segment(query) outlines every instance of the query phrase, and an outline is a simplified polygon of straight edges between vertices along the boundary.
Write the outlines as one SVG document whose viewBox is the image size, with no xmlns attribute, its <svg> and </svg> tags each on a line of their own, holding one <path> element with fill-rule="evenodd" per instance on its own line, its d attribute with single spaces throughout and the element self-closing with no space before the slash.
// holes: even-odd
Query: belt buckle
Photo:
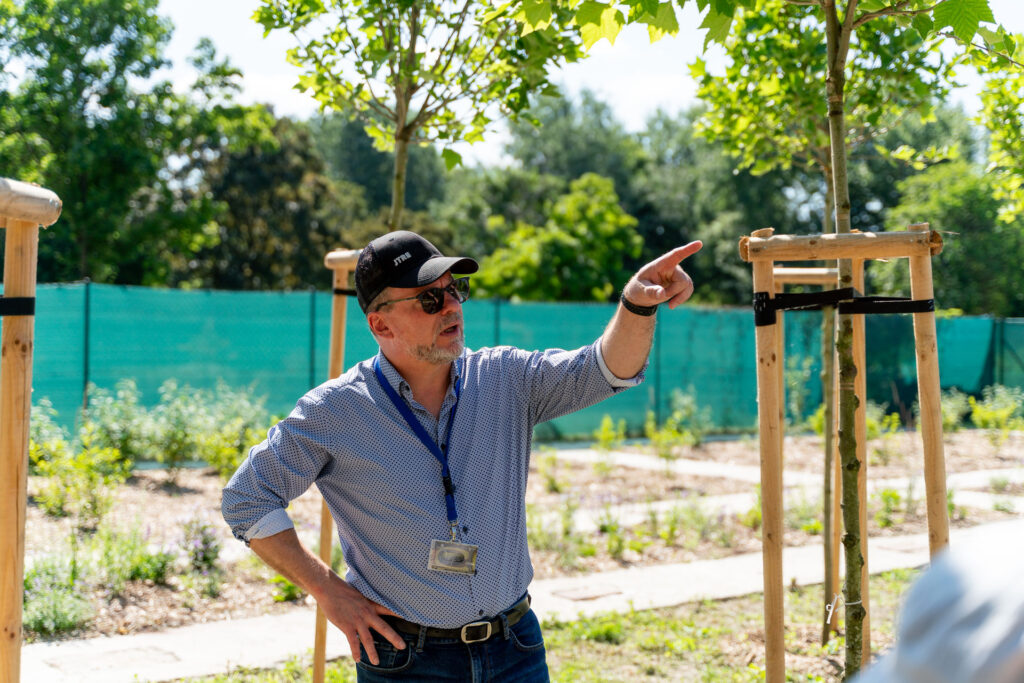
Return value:
<svg viewBox="0 0 1024 683">
<path fill-rule="evenodd" d="M 461 629 L 460 637 L 463 643 L 469 644 L 488 640 L 492 634 L 492 625 L 490 621 L 479 621 L 464 625 Z M 467 637 L 467 628 L 486 626 L 486 633 L 483 637 L 471 639 Z"/>
</svg>

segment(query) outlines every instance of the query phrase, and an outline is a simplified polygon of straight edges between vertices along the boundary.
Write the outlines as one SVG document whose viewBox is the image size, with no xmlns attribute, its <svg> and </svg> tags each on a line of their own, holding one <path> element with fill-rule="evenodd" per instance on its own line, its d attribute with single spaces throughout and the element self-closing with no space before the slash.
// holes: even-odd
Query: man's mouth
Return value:
<svg viewBox="0 0 1024 683">
<path fill-rule="evenodd" d="M 454 318 L 443 321 L 440 335 L 445 336 L 457 335 L 460 331 L 461 327 L 461 320 Z"/>
</svg>

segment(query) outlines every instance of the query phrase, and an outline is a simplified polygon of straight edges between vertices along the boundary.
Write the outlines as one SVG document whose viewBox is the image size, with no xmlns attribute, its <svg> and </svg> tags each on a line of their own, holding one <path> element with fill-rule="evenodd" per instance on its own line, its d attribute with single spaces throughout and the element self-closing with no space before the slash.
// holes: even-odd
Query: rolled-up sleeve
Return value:
<svg viewBox="0 0 1024 683">
<path fill-rule="evenodd" d="M 533 424 L 559 417 L 594 404 L 643 381 L 643 369 L 635 378 L 619 379 L 609 371 L 601 355 L 599 339 L 594 343 L 572 351 L 556 349 L 534 352 L 521 352 L 520 360 L 524 362 L 522 369 L 526 382 L 532 414 L 531 419 Z"/>
<path fill-rule="evenodd" d="M 294 527 L 286 509 L 290 502 L 304 493 L 319 477 L 331 461 L 328 443 L 330 420 L 325 419 L 321 401 L 306 395 L 288 417 L 270 429 L 267 439 L 252 448 L 247 457 L 222 492 L 222 514 L 235 537 L 247 543 L 254 538 L 264 538 Z"/>
</svg>

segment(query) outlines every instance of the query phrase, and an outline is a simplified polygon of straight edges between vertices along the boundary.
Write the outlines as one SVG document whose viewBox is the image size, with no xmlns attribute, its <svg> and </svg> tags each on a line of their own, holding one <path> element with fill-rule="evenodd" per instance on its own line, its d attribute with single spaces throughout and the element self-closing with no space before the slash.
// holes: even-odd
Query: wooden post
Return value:
<svg viewBox="0 0 1024 683">
<path fill-rule="evenodd" d="M 329 349 L 328 380 L 338 377 L 344 371 L 344 353 L 347 304 L 347 294 L 340 291 L 348 288 L 349 273 L 354 269 L 359 255 L 358 250 L 337 250 L 329 253 L 325 258 L 325 266 L 333 271 L 333 287 L 331 329 Z M 316 613 L 313 673 L 313 683 L 323 683 L 325 676 L 327 621 L 325 612 L 318 603 Z M 333 546 L 333 520 L 325 500 L 321 507 L 320 548 L 320 557 L 329 567 L 331 563 Z"/>
<path fill-rule="evenodd" d="M 942 430 L 939 370 L 936 329 L 934 312 L 913 313 L 922 437 L 924 453 L 925 496 L 928 520 L 930 556 L 934 556 L 949 544 L 949 527 L 946 496 L 946 484 Z M 917 300 L 934 298 L 931 261 L 928 256 L 913 256 L 909 259 L 912 298 Z M 927 230 L 928 224 L 910 225 L 909 230 Z"/>
<path fill-rule="evenodd" d="M 870 628 L 868 541 L 867 511 L 868 507 L 867 484 L 868 457 L 867 453 L 866 404 L 866 361 L 865 338 L 865 315 L 853 315 L 852 320 L 852 349 L 856 374 L 854 382 L 854 392 L 857 399 L 855 414 L 856 454 L 859 464 L 857 487 L 858 491 L 858 499 L 861 503 L 859 510 L 860 543 L 863 560 L 861 579 L 861 600 L 865 613 L 862 623 L 862 665 L 866 666 L 870 660 Z M 857 291 L 865 293 L 864 263 L 863 259 L 853 259 L 851 263 L 852 269 L 852 285 Z"/>
<path fill-rule="evenodd" d="M 776 316 L 777 335 L 776 333 L 777 361 L 776 368 L 778 388 L 779 444 L 779 456 L 780 470 L 784 469 L 785 457 L 786 403 L 785 364 L 785 316 L 783 311 L 778 311 Z M 776 294 L 782 293 L 785 288 L 783 284 L 775 280 L 774 289 Z"/>
<path fill-rule="evenodd" d="M 784 601 L 782 562 L 783 529 L 782 472 L 780 453 L 780 429 L 778 408 L 780 393 L 777 364 L 783 360 L 778 357 L 777 326 L 773 324 L 756 327 L 758 403 L 761 477 L 762 536 L 766 657 L 766 676 L 769 683 L 781 683 L 785 680 Z M 766 293 L 774 299 L 773 261 L 767 260 L 753 263 L 753 288 L 755 293 Z M 754 236 L 763 235 L 767 231 L 756 231 Z"/>
<path fill-rule="evenodd" d="M 34 314 L 4 316 L 1 335 L 2 357 L 0 364 L 0 676 L 5 682 L 15 683 L 20 680 L 20 654 L 22 639 L 22 613 L 29 432 L 34 326 Z M 39 225 L 51 225 L 59 216 L 62 204 L 53 192 L 24 183 L 0 178 L 0 227 L 6 227 L 4 266 L 4 298 L 35 298 Z"/>
</svg>

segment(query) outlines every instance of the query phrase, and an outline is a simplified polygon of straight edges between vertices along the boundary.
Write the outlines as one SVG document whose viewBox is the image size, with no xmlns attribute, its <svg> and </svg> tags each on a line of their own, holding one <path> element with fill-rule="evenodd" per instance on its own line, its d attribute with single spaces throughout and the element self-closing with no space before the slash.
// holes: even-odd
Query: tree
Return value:
<svg viewBox="0 0 1024 683">
<path fill-rule="evenodd" d="M 346 240 L 346 229 L 367 213 L 359 187 L 350 184 L 339 185 L 324 176 L 324 162 L 314 149 L 307 126 L 286 118 L 277 120 L 272 130 L 277 143 L 272 146 L 253 144 L 241 149 L 228 151 L 197 167 L 203 179 L 195 194 L 210 196 L 227 208 L 216 218 L 216 241 L 195 253 L 170 276 L 175 283 L 201 287 L 227 289 L 295 289 L 324 284 L 322 258 L 330 249 L 354 246 Z"/>
<path fill-rule="evenodd" d="M 935 299 L 942 307 L 957 309 L 971 315 L 1024 316 L 1024 293 L 1019 285 L 1020 263 L 1024 262 L 1024 226 L 1019 220 L 1009 224 L 997 218 L 1003 203 L 996 196 L 997 179 L 962 161 L 935 166 L 900 183 L 902 203 L 890 211 L 887 225 L 898 230 L 922 216 L 927 216 L 933 229 L 947 233 L 943 250 L 935 259 Z M 872 263 L 869 273 L 872 283 L 884 294 L 905 294 L 908 277 L 906 259 Z"/>
<path fill-rule="evenodd" d="M 854 39 L 864 26 L 878 27 L 885 17 L 897 17 L 900 24 L 909 24 L 925 40 L 937 35 L 950 37 L 969 47 L 978 35 L 989 48 L 1004 51 L 1013 44 L 1005 30 L 982 31 L 982 22 L 994 22 L 987 0 L 849 0 L 773 0 L 773 6 L 785 3 L 802 7 L 802 11 L 824 23 L 825 80 L 822 90 L 827 104 L 835 213 L 837 232 L 849 233 L 851 212 L 847 166 L 846 84 L 848 59 Z M 852 350 L 852 321 L 850 315 L 840 315 L 837 343 L 840 362 L 840 449 L 843 475 L 846 564 L 845 598 L 847 635 L 845 676 L 852 676 L 861 669 L 862 627 L 865 612 L 861 600 L 861 586 L 863 565 L 858 530 L 860 501 L 856 493 L 857 462 L 854 422 L 856 399 L 853 392 L 855 369 Z M 612 41 L 627 21 L 649 23 L 668 14 L 672 19 L 661 19 L 660 27 L 676 23 L 674 3 L 659 2 L 613 3 L 585 2 L 578 6 L 576 14 L 586 47 L 604 37 Z M 702 25 L 707 31 L 705 44 L 711 41 L 723 42 L 729 35 L 737 7 L 753 8 L 757 0 L 697 0 L 698 9 L 706 12 Z M 849 260 L 839 262 L 840 286 L 852 285 L 852 265 Z M 768 671 L 770 678 L 781 678 L 783 671 Z M 678 0 L 678 6 L 685 6 L 687 0 Z"/>
<path fill-rule="evenodd" d="M 450 228 L 453 242 L 453 251 L 480 259 L 488 256 L 504 243 L 507 227 L 519 224 L 542 225 L 547 221 L 549 208 L 567 189 L 569 180 L 556 176 L 539 173 L 533 169 L 513 167 L 463 168 L 454 170 L 447 185 L 445 198 L 432 206 L 431 212 L 436 221 Z"/>
<path fill-rule="evenodd" d="M 410 145 L 435 140 L 446 146 L 442 153 L 449 168 L 458 163 L 460 156 L 449 147 L 456 142 L 480 140 L 497 111 L 513 116 L 527 107 L 529 96 L 548 87 L 547 68 L 561 61 L 573 61 L 581 55 L 576 29 L 568 25 L 573 12 L 556 6 L 515 10 L 488 0 L 453 3 L 384 2 L 380 0 L 333 0 L 328 2 L 301 0 L 265 0 L 254 16 L 267 32 L 284 28 L 297 37 L 300 45 L 289 52 L 290 59 L 307 68 L 299 82 L 325 108 L 356 113 L 364 118 L 366 129 L 382 149 L 394 149 L 395 155 L 390 226 L 398 228 L 405 202 L 406 170 Z"/>
<path fill-rule="evenodd" d="M 698 58 L 690 68 L 700 84 L 698 95 L 708 106 L 698 123 L 698 131 L 709 139 L 723 142 L 741 169 L 750 169 L 754 175 L 796 164 L 805 170 L 821 172 L 824 201 L 822 232 L 832 232 L 832 197 L 833 173 L 830 152 L 829 123 L 824 99 L 820 96 L 820 84 L 825 81 L 824 28 L 821 20 L 797 6 L 759 1 L 752 8 L 738 11 L 731 34 L 724 42 L 729 62 L 722 77 L 708 72 L 704 61 Z M 926 121 L 934 120 L 933 105 L 946 97 L 954 63 L 933 48 L 940 38 L 925 39 L 913 28 L 902 29 L 891 17 L 882 31 L 866 32 L 852 41 L 848 62 L 851 76 L 846 88 L 847 145 L 864 150 L 869 143 L 910 116 Z M 944 149 L 931 148 L 921 153 L 930 158 L 949 156 L 948 144 Z M 918 151 L 903 144 L 897 156 L 907 160 L 919 156 Z"/>
<path fill-rule="evenodd" d="M 54 159 L 35 175 L 64 200 L 61 229 L 43 232 L 40 242 L 39 275 L 44 280 L 89 277 L 100 281 L 113 278 L 117 256 L 129 246 L 122 236 L 128 197 L 154 180 L 162 165 L 171 134 L 163 120 L 167 111 L 177 110 L 181 104 L 167 83 L 160 82 L 145 91 L 133 85 L 147 79 L 166 63 L 161 54 L 170 34 L 170 23 L 156 14 L 157 0 L 26 0 L 3 7 L 12 19 L 11 30 L 0 37 L 6 51 L 25 67 L 26 76 L 7 100 L 18 118 L 7 132 L 35 144 L 42 160 Z M 143 139 L 153 141 L 151 146 L 139 144 Z"/>
<path fill-rule="evenodd" d="M 609 301 L 633 271 L 625 265 L 627 257 L 638 257 L 642 242 L 633 230 L 636 221 L 620 209 L 611 180 L 592 174 L 585 174 L 570 184 L 569 192 L 558 199 L 551 208 L 549 219 L 543 227 L 518 222 L 508 234 L 504 244 L 483 261 L 474 282 L 484 296 L 500 296 L 516 300 Z"/>
<path fill-rule="evenodd" d="M 581 94 L 578 102 L 561 97 L 543 96 L 528 111 L 529 121 L 521 119 L 510 126 L 511 140 L 504 150 L 525 167 L 543 174 L 558 176 L 570 181 L 580 177 L 585 173 L 594 173 L 613 180 L 616 192 L 628 213 L 635 205 L 632 195 L 631 179 L 642 163 L 640 145 L 615 118 L 610 106 L 585 89 Z"/>
<path fill-rule="evenodd" d="M 328 176 L 361 186 L 369 208 L 374 211 L 390 206 L 395 158 L 393 153 L 379 150 L 374 145 L 374 141 L 366 132 L 362 123 L 341 114 L 329 114 L 314 117 L 310 122 L 314 143 L 327 164 Z M 435 147 L 415 145 L 410 148 L 407 169 L 406 207 L 413 210 L 426 210 L 430 203 L 443 197 L 445 185 L 444 164 Z"/>
<path fill-rule="evenodd" d="M 60 229 L 41 233 L 38 272 L 42 281 L 72 280 L 87 277 L 100 282 L 136 283 L 155 280 L 147 267 L 163 267 L 165 252 L 175 253 L 206 243 L 205 230 L 215 207 L 201 198 L 186 206 L 175 201 L 180 189 L 169 185 L 174 176 L 168 170 L 168 159 L 205 152 L 261 122 L 249 109 L 225 103 L 238 72 L 216 59 L 210 44 L 201 44 L 197 55 L 199 104 L 175 93 L 167 81 L 146 84 L 166 62 L 162 54 L 170 33 L 170 24 L 156 13 L 157 0 L 27 0 L 0 3 L 0 22 L 10 29 L 0 36 L 0 52 L 24 68 L 25 75 L 15 87 L 0 94 L 0 119 L 6 126 L 0 149 L 0 165 L 56 191 L 64 203 Z"/>
<path fill-rule="evenodd" d="M 988 54 L 976 55 L 975 63 L 979 65 L 981 71 L 989 76 L 981 93 L 982 109 L 980 117 L 989 135 L 988 170 L 996 179 L 995 196 L 1005 202 L 1000 210 L 1000 219 L 1009 222 L 1024 217 L 1024 126 L 1024 55 L 1024 35 L 1018 34 L 1004 44 L 1006 54 L 992 55 Z"/>
</svg>

